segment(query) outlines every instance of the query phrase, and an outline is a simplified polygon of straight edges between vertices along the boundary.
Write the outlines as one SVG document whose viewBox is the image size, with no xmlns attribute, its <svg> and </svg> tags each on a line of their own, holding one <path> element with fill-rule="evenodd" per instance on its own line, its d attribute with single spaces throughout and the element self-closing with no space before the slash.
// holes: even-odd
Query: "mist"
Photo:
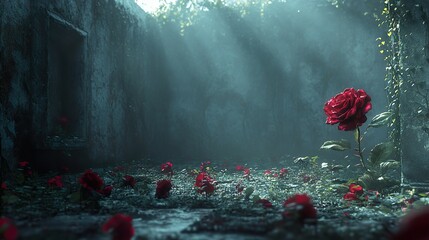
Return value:
<svg viewBox="0 0 429 240">
<path fill-rule="evenodd" d="M 289 1 L 285 3 L 272 3 L 265 8 L 262 15 L 260 8 L 253 6 L 244 16 L 236 9 L 224 7 L 198 13 L 192 25 L 183 29 L 170 22 L 154 27 L 149 33 L 153 34 L 150 45 L 154 53 L 150 55 L 145 54 L 148 67 L 142 81 L 144 91 L 141 104 L 144 110 L 145 144 L 148 157 L 199 161 L 206 159 L 245 161 L 277 161 L 285 156 L 321 155 L 331 158 L 336 156 L 319 150 L 320 145 L 327 140 L 349 138 L 352 134 L 338 131 L 335 126 L 326 125 L 323 105 L 331 97 L 349 87 L 365 89 L 372 98 L 374 108 L 368 115 L 369 120 L 378 112 L 385 111 L 387 103 L 383 81 L 385 64 L 376 43 L 376 38 L 382 34 L 374 23 L 373 16 L 363 14 L 366 8 L 370 9 L 374 7 L 364 3 L 353 3 L 344 8 L 339 9 L 327 3 L 310 1 Z M 368 137 L 372 141 L 385 138 L 387 133 L 382 131 Z"/>
</svg>

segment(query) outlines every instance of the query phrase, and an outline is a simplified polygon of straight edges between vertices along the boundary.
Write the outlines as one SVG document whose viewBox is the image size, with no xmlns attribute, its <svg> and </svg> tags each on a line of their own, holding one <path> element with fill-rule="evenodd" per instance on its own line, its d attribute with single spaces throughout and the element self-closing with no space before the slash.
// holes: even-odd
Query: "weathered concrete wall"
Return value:
<svg viewBox="0 0 429 240">
<path fill-rule="evenodd" d="M 428 154 L 429 152 L 429 51 L 429 2 L 416 0 L 404 2 L 408 11 L 401 22 L 401 39 L 403 43 L 402 62 L 403 66 L 403 83 L 401 87 L 400 109 L 401 133 L 401 146 L 402 162 L 403 184 L 412 186 L 429 188 L 429 179 L 427 175 L 429 168 Z"/>
<path fill-rule="evenodd" d="M 242 18 L 238 12 L 226 9 L 202 13 L 182 37 L 176 26 L 170 25 L 159 26 L 134 6 L 132 1 L 99 0 L 95 1 L 41 0 L 37 1 L 1 1 L 3 11 L 1 27 L 11 25 L 10 34 L 1 36 L 2 54 L 18 63 L 15 71 L 1 75 L 17 80 L 15 84 L 4 84 L 1 90 L 8 93 L 4 101 L 14 103 L 13 108 L 3 110 L 1 124 L 2 148 L 11 153 L 20 145 L 18 153 L 29 153 L 25 160 L 36 158 L 35 162 L 53 167 L 103 164 L 135 158 L 143 155 L 163 161 L 169 159 L 201 161 L 205 159 L 229 159 L 247 162 L 268 157 L 277 163 L 281 155 L 320 155 L 319 146 L 326 140 L 352 137 L 351 133 L 339 132 L 336 127 L 324 125 L 323 103 L 346 87 L 365 88 L 373 98 L 374 108 L 368 117 L 385 110 L 386 100 L 383 89 L 384 63 L 375 43 L 380 31 L 370 17 L 353 7 L 343 10 L 322 8 L 296 1 L 290 5 L 271 5 L 262 19 L 257 11 Z M 51 89 L 53 78 L 50 40 L 53 29 L 62 25 L 71 28 L 84 45 L 82 60 L 84 66 L 78 77 L 85 80 L 76 101 L 83 116 L 68 116 L 70 122 L 78 121 L 83 133 L 75 139 L 73 134 L 55 131 L 59 116 L 52 108 L 58 107 Z M 367 138 L 377 142 L 385 138 L 386 132 L 379 131 Z M 19 46 L 15 54 L 8 48 L 14 44 Z M 17 21 L 9 23 L 10 16 Z M 19 155 L 10 154 L 10 159 Z"/>
<path fill-rule="evenodd" d="M 94 166 L 115 161 L 124 161 L 140 157 L 143 135 L 138 125 L 143 117 L 136 107 L 138 103 L 134 97 L 139 95 L 139 89 L 132 85 L 139 82 L 144 71 L 143 61 L 139 61 L 145 46 L 143 42 L 146 36 L 143 15 L 129 14 L 133 3 L 110 0 L 86 1 L 57 1 L 51 0 L 29 1 L 1 1 L 0 8 L 2 12 L 1 19 L 0 51 L 1 57 L 1 102 L 0 129 L 3 156 L 12 162 L 16 159 L 30 161 L 42 168 L 57 168 L 67 165 L 74 167 Z M 51 31 L 54 23 L 83 35 L 83 56 L 79 57 L 84 66 L 79 76 L 85 81 L 79 90 L 83 92 L 76 99 L 76 105 L 82 108 L 78 112 L 85 116 L 68 116 L 67 122 L 79 119 L 79 125 L 83 125 L 81 136 L 75 138 L 74 134 L 60 133 L 58 138 L 50 129 L 55 129 L 56 120 L 49 119 L 49 106 L 56 105 L 52 101 L 52 79 L 50 70 L 55 62 L 49 60 L 52 50 L 50 44 Z"/>
<path fill-rule="evenodd" d="M 29 154 L 26 150 L 31 143 L 29 143 L 31 132 L 31 109 L 30 104 L 31 80 L 31 32 L 30 9 L 30 1 L 21 0 L 15 1 L 1 1 L 0 4 L 0 141 L 1 153 L 6 160 L 12 165 L 15 158 L 22 159 L 28 158 Z"/>
</svg>

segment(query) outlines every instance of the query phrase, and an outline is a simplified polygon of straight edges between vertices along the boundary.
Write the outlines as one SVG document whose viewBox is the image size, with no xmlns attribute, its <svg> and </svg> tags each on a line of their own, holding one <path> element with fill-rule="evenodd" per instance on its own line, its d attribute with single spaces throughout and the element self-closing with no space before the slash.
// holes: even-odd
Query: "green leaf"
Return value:
<svg viewBox="0 0 429 240">
<path fill-rule="evenodd" d="M 328 141 L 324 142 L 322 146 L 319 148 L 324 149 L 329 149 L 337 151 L 343 151 L 349 149 L 350 149 L 351 145 L 347 140 L 343 139 L 339 141 Z"/>
<path fill-rule="evenodd" d="M 368 127 L 373 127 L 375 128 L 383 126 L 387 126 L 389 123 L 390 119 L 393 114 L 392 112 L 384 112 L 374 116 L 374 117 L 371 121 L 371 122 Z"/>
<path fill-rule="evenodd" d="M 391 169 L 395 169 L 396 168 L 400 165 L 399 161 L 393 160 L 390 160 L 382 162 L 380 164 L 380 170 L 382 174 L 384 174 Z"/>
<path fill-rule="evenodd" d="M 382 143 L 378 144 L 372 149 L 368 160 L 374 166 L 378 165 L 383 162 L 387 161 L 391 154 L 393 153 L 394 149 L 394 144 L 391 142 L 384 142 L 386 143 Z"/>
</svg>

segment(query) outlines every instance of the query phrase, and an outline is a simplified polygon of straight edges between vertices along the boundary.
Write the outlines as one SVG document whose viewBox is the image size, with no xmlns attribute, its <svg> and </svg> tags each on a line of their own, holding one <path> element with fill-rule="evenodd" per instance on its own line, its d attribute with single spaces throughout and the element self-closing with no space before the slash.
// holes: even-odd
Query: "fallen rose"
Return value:
<svg viewBox="0 0 429 240">
<path fill-rule="evenodd" d="M 24 168 L 29 166 L 29 162 L 27 161 L 22 161 L 18 163 L 19 167 Z"/>
<path fill-rule="evenodd" d="M 372 108 L 371 99 L 363 89 L 356 90 L 352 88 L 347 88 L 342 92 L 333 97 L 326 102 L 324 106 L 324 111 L 327 116 L 326 123 L 332 125 L 339 123 L 338 130 L 349 131 L 354 130 L 366 122 L 367 118 L 365 114 Z"/>
<path fill-rule="evenodd" d="M 125 186 L 131 186 L 133 189 L 136 184 L 136 181 L 134 177 L 129 175 L 125 175 L 123 178 L 123 182 Z"/>
<path fill-rule="evenodd" d="M 18 237 L 18 230 L 11 220 L 5 217 L 1 217 L 0 220 L 0 239 L 9 240 L 16 240 Z"/>
<path fill-rule="evenodd" d="M 245 168 L 243 171 L 243 177 L 246 178 L 250 178 L 250 169 L 249 168 Z"/>
<path fill-rule="evenodd" d="M 172 171 L 173 164 L 171 162 L 168 162 L 161 164 L 161 172 L 165 174 L 172 175 L 173 173 L 173 169 Z"/>
<path fill-rule="evenodd" d="M 288 170 L 285 168 L 281 168 L 279 174 L 279 178 L 283 178 L 288 174 Z"/>
<path fill-rule="evenodd" d="M 265 199 L 260 199 L 256 202 L 262 204 L 263 207 L 266 208 L 272 208 L 273 206 L 271 202 L 269 200 Z"/>
<path fill-rule="evenodd" d="M 101 190 L 103 185 L 103 181 L 98 174 L 94 172 L 90 169 L 87 169 L 84 174 L 80 177 L 79 182 L 83 188 L 92 191 L 99 191 Z"/>
<path fill-rule="evenodd" d="M 343 196 L 343 199 L 347 201 L 351 201 L 358 200 L 358 197 L 356 193 L 349 192 L 347 193 Z"/>
<path fill-rule="evenodd" d="M 215 189 L 214 183 L 214 179 L 210 177 L 208 173 L 204 172 L 201 172 L 196 178 L 196 179 L 194 186 L 196 186 L 198 188 L 198 192 L 200 193 L 204 193 L 209 194 L 213 193 Z"/>
<path fill-rule="evenodd" d="M 169 193 L 172 187 L 172 185 L 171 180 L 162 179 L 164 180 L 159 180 L 157 183 L 155 197 L 159 199 L 169 198 Z"/>
<path fill-rule="evenodd" d="M 236 171 L 244 171 L 245 167 L 241 165 L 238 165 L 235 167 Z"/>
<path fill-rule="evenodd" d="M 62 176 L 56 176 L 48 180 L 48 183 L 49 187 L 53 188 L 57 187 L 58 188 L 63 188 Z"/>
<path fill-rule="evenodd" d="M 353 183 L 352 182 L 349 186 L 349 192 L 354 193 L 358 195 L 364 194 L 363 193 L 363 187 L 357 184 Z"/>
<path fill-rule="evenodd" d="M 107 232 L 112 231 L 112 239 L 115 240 L 130 240 L 134 235 L 134 229 L 132 225 L 132 219 L 131 217 L 124 214 L 117 214 L 112 217 L 102 226 L 102 230 L 103 232 Z"/>
<path fill-rule="evenodd" d="M 410 239 L 415 240 L 425 240 L 429 239 L 429 230 L 428 226 L 429 220 L 429 207 L 426 206 L 420 209 L 412 211 L 410 214 L 406 215 L 404 219 L 400 223 L 398 231 L 391 237 L 391 240 L 406 240 Z"/>
<path fill-rule="evenodd" d="M 109 185 L 107 186 L 106 186 L 99 192 L 105 197 L 106 197 L 110 196 L 113 189 L 113 186 Z"/>
<path fill-rule="evenodd" d="M 295 217 L 297 218 L 299 222 L 303 223 L 305 220 L 310 219 L 315 220 L 317 217 L 317 211 L 314 207 L 310 197 L 308 195 L 304 194 L 296 194 L 284 201 L 283 205 L 286 209 L 283 213 L 283 217 Z"/>
</svg>

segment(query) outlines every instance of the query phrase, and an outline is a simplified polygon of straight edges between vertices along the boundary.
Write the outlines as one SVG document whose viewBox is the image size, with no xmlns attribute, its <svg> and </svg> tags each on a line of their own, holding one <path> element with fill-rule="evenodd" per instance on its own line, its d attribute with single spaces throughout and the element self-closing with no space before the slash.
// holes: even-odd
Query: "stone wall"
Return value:
<svg viewBox="0 0 429 240">
<path fill-rule="evenodd" d="M 59 168 L 65 165 L 78 168 L 108 164 L 115 161 L 125 161 L 143 156 L 163 161 L 170 160 L 198 162 L 209 159 L 248 162 L 268 159 L 278 164 L 281 156 L 323 155 L 319 148 L 323 141 L 342 138 L 352 139 L 352 133 L 338 131 L 335 126 L 324 125 L 323 103 L 346 87 L 365 88 L 373 98 L 374 108 L 368 117 L 384 111 L 387 104 L 384 89 L 384 62 L 374 41 L 381 33 L 371 16 L 364 15 L 364 4 L 356 4 L 344 9 L 337 9 L 329 5 L 321 7 L 313 2 L 291 1 L 285 4 L 270 5 L 262 18 L 258 9 L 243 17 L 237 12 L 227 8 L 201 13 L 183 36 L 176 24 L 159 25 L 135 6 L 134 1 L 104 0 L 87 1 L 50 0 L 30 1 L 0 1 L 2 11 L 0 45 L 2 82 L 1 95 L 2 112 L 0 126 L 2 154 L 7 160 L 29 160 L 41 168 Z M 368 141 L 380 142 L 386 138 L 386 130 L 368 134 Z M 329 156 L 343 162 L 343 153 Z"/>
<path fill-rule="evenodd" d="M 139 60 L 146 45 L 142 44 L 146 37 L 143 15 L 130 14 L 131 2 L 107 0 L 89 1 L 56 1 L 52 0 L 24 1 L 1 1 L 0 6 L 2 10 L 0 43 L 1 65 L 1 125 L 0 129 L 2 154 L 13 165 L 14 160 L 31 161 L 40 168 L 59 168 L 63 166 L 77 167 L 104 165 L 113 161 L 126 161 L 140 156 L 143 137 L 139 121 L 142 117 L 136 105 L 139 101 L 132 97 L 138 95 L 138 89 L 133 85 L 141 80 L 144 72 L 144 62 Z M 63 64 L 58 59 L 68 59 Z"/>
</svg>

